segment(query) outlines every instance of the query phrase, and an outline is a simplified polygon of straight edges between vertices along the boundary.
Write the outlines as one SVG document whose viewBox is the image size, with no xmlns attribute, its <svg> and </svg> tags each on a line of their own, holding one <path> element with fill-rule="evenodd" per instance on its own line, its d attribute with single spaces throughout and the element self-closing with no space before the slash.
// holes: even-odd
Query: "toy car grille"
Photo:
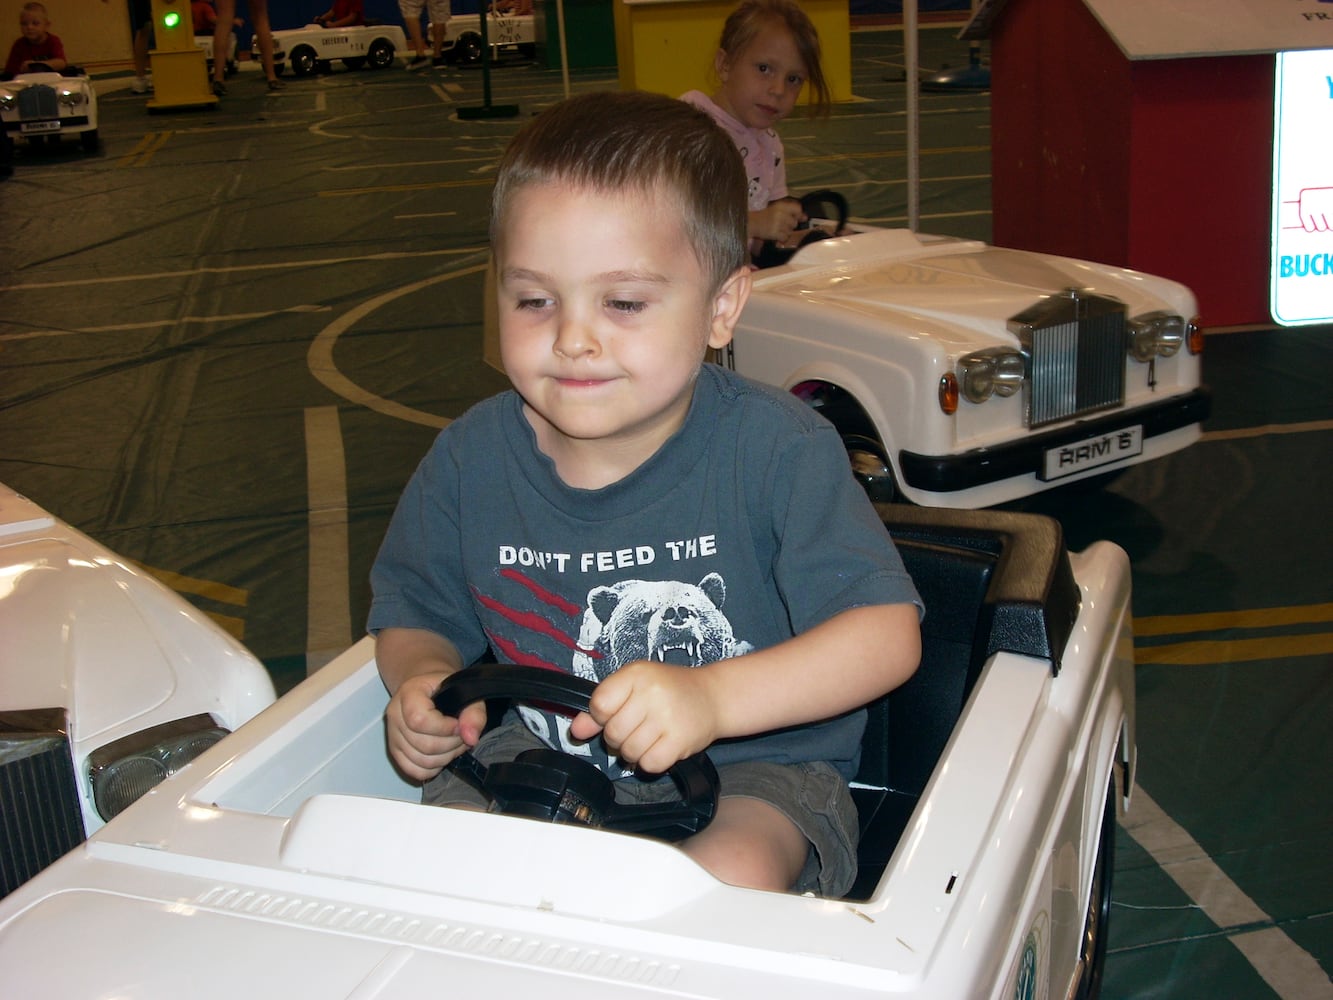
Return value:
<svg viewBox="0 0 1333 1000">
<path fill-rule="evenodd" d="M 4 896 L 84 840 L 84 833 L 73 768 L 63 728 L 63 711 L 3 713 L 0 717 L 0 897 Z"/>
<path fill-rule="evenodd" d="M 1007 328 L 1017 336 L 1028 361 L 1029 376 L 1025 385 L 1028 426 L 1034 428 L 1083 414 L 1123 405 L 1127 336 L 1124 304 L 1113 298 L 1068 289 L 1059 295 L 1051 296 L 1010 319 Z"/>
<path fill-rule="evenodd" d="M 37 119 L 50 119 L 59 117 L 58 101 L 55 89 L 49 86 L 39 84 L 26 87 L 17 94 L 21 120 Z"/>
</svg>

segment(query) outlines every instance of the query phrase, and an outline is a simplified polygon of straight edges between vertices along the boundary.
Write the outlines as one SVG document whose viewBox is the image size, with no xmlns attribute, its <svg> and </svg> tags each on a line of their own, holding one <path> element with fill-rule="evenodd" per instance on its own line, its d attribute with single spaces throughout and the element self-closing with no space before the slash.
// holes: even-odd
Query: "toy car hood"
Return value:
<svg viewBox="0 0 1333 1000">
<path fill-rule="evenodd" d="M 64 708 L 74 746 L 103 744 L 159 714 L 170 719 L 172 707 L 183 701 L 209 705 L 219 718 L 249 717 L 257 708 L 238 713 L 239 703 L 267 704 L 273 693 L 261 663 L 202 614 L 188 612 L 157 581 L 6 487 L 0 485 L 0 692 L 0 711 Z M 240 684 L 205 694 L 206 683 L 234 675 L 217 664 L 234 664 Z"/>
<path fill-rule="evenodd" d="M 774 310 L 792 310 L 794 299 L 841 316 L 858 316 L 870 324 L 881 318 L 897 330 L 916 328 L 948 349 L 974 349 L 982 342 L 1015 347 L 1017 340 L 995 318 L 1015 316 L 1041 299 L 1073 287 L 1124 300 L 1131 315 L 1158 309 L 1176 312 L 1194 309 L 1192 294 L 1176 282 L 1126 269 L 1026 251 L 992 247 L 980 242 L 914 233 L 908 230 L 872 230 L 815 242 L 805 247 L 786 265 L 755 274 L 753 302 L 761 308 L 767 299 Z"/>
</svg>

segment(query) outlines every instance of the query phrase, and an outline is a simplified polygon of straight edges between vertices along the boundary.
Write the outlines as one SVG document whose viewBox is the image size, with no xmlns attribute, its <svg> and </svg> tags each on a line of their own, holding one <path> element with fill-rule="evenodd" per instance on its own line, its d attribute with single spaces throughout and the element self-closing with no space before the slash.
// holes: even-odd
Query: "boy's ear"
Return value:
<svg viewBox="0 0 1333 1000">
<path fill-rule="evenodd" d="M 752 269 L 747 265 L 739 269 L 728 278 L 714 297 L 708 346 L 715 349 L 721 348 L 730 343 L 734 330 L 751 290 L 752 284 Z"/>
</svg>

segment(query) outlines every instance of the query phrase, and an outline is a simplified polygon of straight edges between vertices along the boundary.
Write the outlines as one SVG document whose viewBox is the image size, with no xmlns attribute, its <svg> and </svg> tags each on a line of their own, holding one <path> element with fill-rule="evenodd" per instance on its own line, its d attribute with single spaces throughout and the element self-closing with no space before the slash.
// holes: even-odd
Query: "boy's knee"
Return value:
<svg viewBox="0 0 1333 1000">
<path fill-rule="evenodd" d="M 743 887 L 784 892 L 793 886 L 805 865 L 811 846 L 799 829 L 779 810 L 762 800 L 742 797 L 728 797 L 720 800 L 715 820 L 704 830 L 681 845 L 685 853 L 723 882 Z"/>
</svg>

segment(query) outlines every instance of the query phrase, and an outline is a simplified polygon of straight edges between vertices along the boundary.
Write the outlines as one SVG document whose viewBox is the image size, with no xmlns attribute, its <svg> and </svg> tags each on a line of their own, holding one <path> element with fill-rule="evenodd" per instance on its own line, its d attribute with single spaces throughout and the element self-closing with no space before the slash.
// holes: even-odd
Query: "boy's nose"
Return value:
<svg viewBox="0 0 1333 1000">
<path fill-rule="evenodd" d="M 587 323 L 583 322 L 576 318 L 567 316 L 561 318 L 558 324 L 553 348 L 555 353 L 569 359 L 596 353 L 599 349 L 599 342 Z"/>
</svg>

